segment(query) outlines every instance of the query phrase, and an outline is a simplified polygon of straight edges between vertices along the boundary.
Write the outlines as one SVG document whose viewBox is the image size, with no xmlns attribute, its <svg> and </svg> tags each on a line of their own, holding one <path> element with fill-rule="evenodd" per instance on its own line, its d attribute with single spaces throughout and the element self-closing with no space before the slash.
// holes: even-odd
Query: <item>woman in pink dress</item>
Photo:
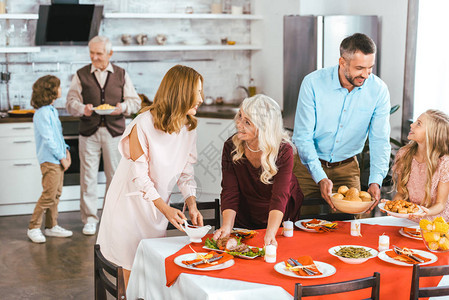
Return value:
<svg viewBox="0 0 449 300">
<path fill-rule="evenodd" d="M 435 110 L 427 110 L 412 124 L 408 135 L 409 143 L 398 151 L 393 169 L 393 177 L 398 191 L 392 200 L 402 199 L 407 200 L 422 206 L 424 212 L 410 215 L 410 219 L 418 221 L 422 218 L 432 220 L 436 217 L 442 216 L 449 223 L 449 117 L 441 111 Z"/>
<path fill-rule="evenodd" d="M 276 234 L 283 220 L 295 221 L 299 219 L 303 195 L 293 171 L 293 158 L 295 147 L 293 147 L 289 137 L 283 126 L 280 108 L 274 100 L 264 95 L 258 95 L 244 100 L 235 119 L 238 132 L 224 143 L 222 162 L 222 178 L 221 206 L 223 217 L 223 224 L 214 235 L 214 239 L 228 236 L 234 226 L 250 229 L 257 229 L 266 228 L 264 239 L 265 245 L 277 245 Z"/>
<path fill-rule="evenodd" d="M 193 69 L 185 66 L 177 65 L 170 69 L 164 77 L 154 98 L 154 103 L 136 117 L 127 127 L 121 139 L 119 147 L 122 157 L 107 193 L 97 240 L 103 254 L 107 259 L 125 268 L 125 278 L 127 283 L 137 247 L 141 239 L 165 237 L 168 221 L 181 230 L 181 225 L 186 218 L 180 210 L 170 207 L 169 200 L 172 189 L 176 183 L 184 197 L 193 225 L 203 225 L 202 217 L 196 206 L 196 184 L 194 178 L 193 165 L 197 160 L 196 145 L 196 131 L 197 121 L 194 116 L 199 106 L 203 101 L 202 76 Z"/>
</svg>

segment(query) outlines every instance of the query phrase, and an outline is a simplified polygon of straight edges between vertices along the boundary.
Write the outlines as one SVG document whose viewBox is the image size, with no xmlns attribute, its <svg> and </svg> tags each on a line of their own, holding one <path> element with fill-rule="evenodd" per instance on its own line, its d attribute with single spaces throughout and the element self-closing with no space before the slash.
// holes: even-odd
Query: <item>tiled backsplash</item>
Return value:
<svg viewBox="0 0 449 300">
<path fill-rule="evenodd" d="M 190 51 L 156 52 L 117 52 L 113 54 L 112 61 L 125 68 L 139 93 L 143 93 L 152 99 L 165 72 L 175 64 L 183 64 L 193 67 L 204 76 L 204 96 L 223 97 L 225 102 L 231 103 L 238 93 L 234 89 L 239 85 L 248 86 L 251 68 L 250 51 Z M 130 34 L 134 36 L 141 33 L 148 34 L 148 45 L 156 44 L 155 39 L 156 34 L 166 34 L 167 44 L 177 43 L 194 38 L 205 38 L 212 44 L 219 44 L 221 38 L 226 37 L 242 44 L 251 43 L 250 21 L 244 20 L 163 19 L 104 19 L 100 28 L 100 34 L 109 37 L 115 46 L 123 46 L 120 40 L 121 34 Z M 29 106 L 32 85 L 37 78 L 47 74 L 52 74 L 60 78 L 63 92 L 62 97 L 54 104 L 58 107 L 64 107 L 66 95 L 73 75 L 77 69 L 90 62 L 87 46 L 41 46 L 41 52 L 22 54 L 0 54 L 0 71 L 6 72 L 6 61 L 8 61 L 8 72 L 12 72 L 9 84 L 9 94 L 12 101 L 16 99 Z M 91 4 L 104 5 L 104 12 L 179 13 L 183 13 L 187 6 L 193 7 L 194 13 L 210 13 L 210 5 L 217 0 L 172 1 L 158 0 L 100 0 L 98 1 L 80 1 L 81 4 Z M 7 0 L 8 13 L 38 13 L 38 4 L 50 4 L 50 1 L 20 0 Z M 17 32 L 26 22 L 29 32 L 27 46 L 33 46 L 36 20 L 0 20 L 1 35 L 9 24 L 14 24 Z"/>
</svg>

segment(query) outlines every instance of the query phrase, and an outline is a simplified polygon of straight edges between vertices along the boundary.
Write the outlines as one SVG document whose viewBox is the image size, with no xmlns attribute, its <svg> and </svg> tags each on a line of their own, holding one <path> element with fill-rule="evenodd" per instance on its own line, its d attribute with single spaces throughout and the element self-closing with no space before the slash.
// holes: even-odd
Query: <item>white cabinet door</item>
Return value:
<svg viewBox="0 0 449 300">
<path fill-rule="evenodd" d="M 197 144 L 198 160 L 195 166 L 195 175 L 198 187 L 198 197 L 201 197 L 200 193 L 217 194 L 221 194 L 221 161 L 223 145 L 226 140 L 235 132 L 235 124 L 233 119 L 198 118 L 198 128 L 197 126 L 198 139 Z"/>
<path fill-rule="evenodd" d="M 31 159 L 29 160 L 10 160 L 0 161 L 0 191 L 1 195 L 0 200 L 0 204 L 36 203 L 42 191 L 41 180 L 42 176 L 39 165 L 36 159 Z"/>
<path fill-rule="evenodd" d="M 0 160 L 21 159 L 36 158 L 36 149 L 34 136 L 18 136 L 16 137 L 0 137 Z"/>
</svg>

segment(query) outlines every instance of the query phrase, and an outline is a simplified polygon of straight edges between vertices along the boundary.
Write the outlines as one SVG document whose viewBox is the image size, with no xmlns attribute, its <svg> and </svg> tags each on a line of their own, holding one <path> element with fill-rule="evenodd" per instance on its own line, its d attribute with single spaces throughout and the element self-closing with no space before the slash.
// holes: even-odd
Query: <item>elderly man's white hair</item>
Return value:
<svg viewBox="0 0 449 300">
<path fill-rule="evenodd" d="M 103 43 L 105 48 L 106 53 L 108 53 L 109 54 L 112 50 L 112 44 L 108 37 L 102 36 L 95 36 L 90 40 L 88 44 L 88 45 L 90 49 L 91 44 L 96 43 Z"/>
</svg>

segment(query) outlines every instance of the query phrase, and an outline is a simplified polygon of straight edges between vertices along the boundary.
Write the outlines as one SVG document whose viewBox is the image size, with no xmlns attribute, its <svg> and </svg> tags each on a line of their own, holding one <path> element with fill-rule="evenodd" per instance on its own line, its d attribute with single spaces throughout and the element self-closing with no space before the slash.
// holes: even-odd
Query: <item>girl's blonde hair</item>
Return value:
<svg viewBox="0 0 449 300">
<path fill-rule="evenodd" d="M 431 207 L 431 191 L 432 177 L 436 170 L 440 158 L 445 155 L 449 155 L 449 116 L 438 110 L 428 110 L 424 113 L 426 126 L 426 156 L 425 160 L 426 164 L 426 174 L 427 176 L 425 188 L 425 197 L 423 203 L 425 207 Z M 405 199 L 409 199 L 409 194 L 406 186 L 409 180 L 411 170 L 412 160 L 418 149 L 418 145 L 416 141 L 411 141 L 401 149 L 404 149 L 404 154 L 398 158 L 393 169 L 393 179 L 398 192 L 399 193 L 403 194 Z"/>
<path fill-rule="evenodd" d="M 179 132 L 186 123 L 187 118 L 187 126 L 189 131 L 195 129 L 197 125 L 197 119 L 193 116 L 187 115 L 187 112 L 195 105 L 195 96 L 197 92 L 197 84 L 199 79 L 203 84 L 203 77 L 196 71 L 192 68 L 180 65 L 176 65 L 167 72 L 162 80 L 157 92 L 151 105 L 142 109 L 142 112 L 149 110 L 152 112 L 155 128 L 170 134 L 174 132 Z M 201 97 L 204 98 L 202 89 L 201 91 Z"/>
<path fill-rule="evenodd" d="M 259 144 L 259 148 L 262 152 L 261 162 L 262 172 L 260 176 L 261 182 L 265 184 L 272 184 L 271 179 L 277 174 L 278 170 L 276 163 L 280 147 L 283 142 L 288 143 L 295 149 L 291 143 L 289 135 L 283 128 L 283 122 L 280 107 L 274 100 L 267 96 L 263 95 L 256 95 L 250 98 L 246 98 L 241 104 L 240 109 L 247 115 L 250 120 L 256 127 Z M 245 141 L 240 140 L 236 134 L 232 139 L 235 148 L 233 151 L 233 161 L 236 162 L 241 159 L 245 151 Z M 238 119 L 240 113 L 239 112 L 234 119 Z"/>
<path fill-rule="evenodd" d="M 30 102 L 31 106 L 37 109 L 43 106 L 49 105 L 53 103 L 58 97 L 58 90 L 60 86 L 60 80 L 56 76 L 50 75 L 46 75 L 36 80 L 32 87 L 32 93 Z"/>
</svg>

